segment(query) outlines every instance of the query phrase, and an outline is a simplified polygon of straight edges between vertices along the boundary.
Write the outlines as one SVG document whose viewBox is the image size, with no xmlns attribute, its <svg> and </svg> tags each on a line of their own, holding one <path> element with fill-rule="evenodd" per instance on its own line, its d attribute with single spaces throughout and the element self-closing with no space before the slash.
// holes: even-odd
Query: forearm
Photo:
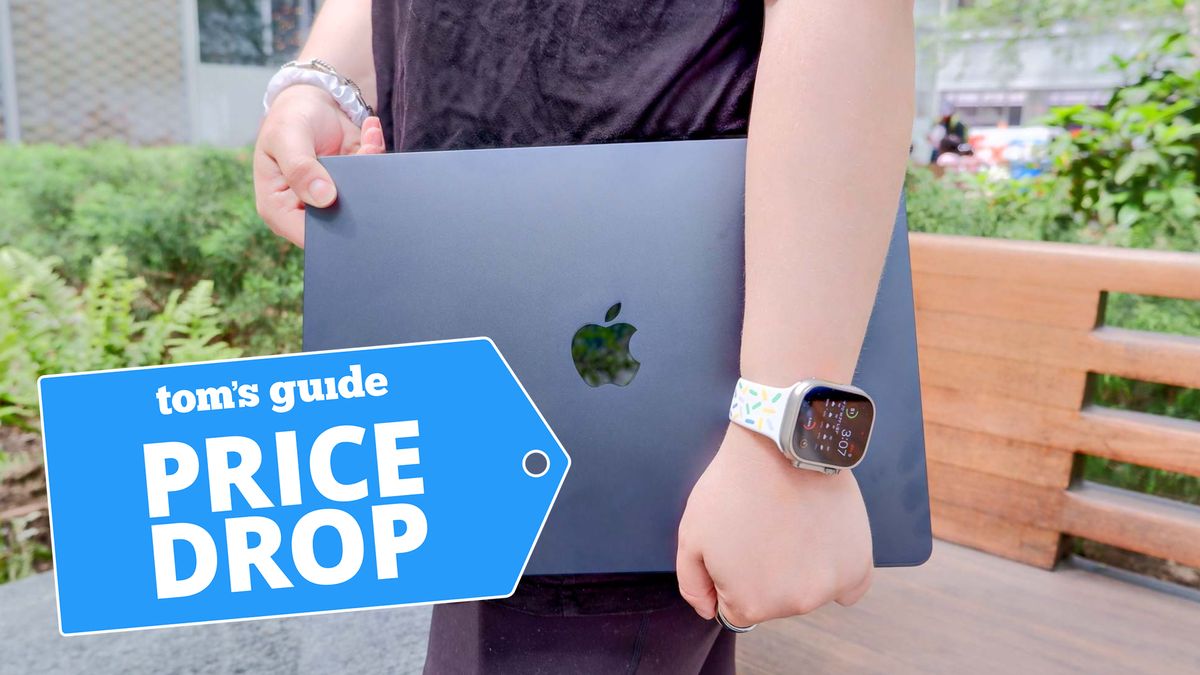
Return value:
<svg viewBox="0 0 1200 675">
<path fill-rule="evenodd" d="M 850 382 L 869 320 L 888 244 L 907 159 L 913 111 L 914 52 L 911 2 L 904 0 L 779 0 L 767 3 L 764 34 L 750 119 L 746 177 L 746 291 L 741 363 L 744 376 L 767 384 L 784 385 L 809 377 Z"/>
<path fill-rule="evenodd" d="M 326 0 L 312 25 L 309 37 L 300 54 L 300 59 L 320 59 L 332 65 L 340 74 L 353 80 L 360 88 L 365 101 L 375 109 L 377 102 L 371 35 L 371 0 Z"/>
</svg>

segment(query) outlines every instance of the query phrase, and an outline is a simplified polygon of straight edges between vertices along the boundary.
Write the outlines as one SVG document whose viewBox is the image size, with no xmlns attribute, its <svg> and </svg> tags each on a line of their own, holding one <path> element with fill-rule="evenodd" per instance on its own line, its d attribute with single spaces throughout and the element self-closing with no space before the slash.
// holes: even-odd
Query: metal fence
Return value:
<svg viewBox="0 0 1200 675">
<path fill-rule="evenodd" d="M 26 142 L 86 143 L 115 137 L 137 145 L 179 142 L 188 138 L 187 98 L 181 28 L 183 15 L 180 0 L 0 0 L 0 11 L 9 31 L 8 47 L 0 50 L 0 71 L 10 73 L 3 97 L 8 104 L 5 125 L 6 136 Z"/>
<path fill-rule="evenodd" d="M 257 102 L 266 79 L 279 64 L 295 56 L 320 3 L 313 0 L 23 0 L 0 0 L 0 140 L 84 144 L 108 138 L 139 145 L 195 141 L 240 144 L 247 140 L 245 126 L 256 123 Z"/>
<path fill-rule="evenodd" d="M 6 139 L 19 140 L 19 129 L 14 125 L 15 111 L 15 100 L 7 92 L 13 88 L 14 78 L 12 48 L 12 35 L 10 21 L 9 0 L 0 0 L 0 140 Z"/>
</svg>

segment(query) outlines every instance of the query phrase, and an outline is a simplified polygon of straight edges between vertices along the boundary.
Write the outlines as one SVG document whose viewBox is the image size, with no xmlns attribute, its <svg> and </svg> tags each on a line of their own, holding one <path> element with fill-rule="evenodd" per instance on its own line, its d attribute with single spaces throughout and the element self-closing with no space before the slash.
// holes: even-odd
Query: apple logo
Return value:
<svg viewBox="0 0 1200 675">
<path fill-rule="evenodd" d="M 641 364 L 630 354 L 629 343 L 637 329 L 630 323 L 617 323 L 607 326 L 592 324 L 584 325 L 574 334 L 571 347 L 571 355 L 577 370 L 586 384 L 596 388 L 608 383 L 626 387 L 633 380 Z M 616 320 L 622 305 L 618 302 L 609 308 L 605 317 L 605 324 Z"/>
</svg>

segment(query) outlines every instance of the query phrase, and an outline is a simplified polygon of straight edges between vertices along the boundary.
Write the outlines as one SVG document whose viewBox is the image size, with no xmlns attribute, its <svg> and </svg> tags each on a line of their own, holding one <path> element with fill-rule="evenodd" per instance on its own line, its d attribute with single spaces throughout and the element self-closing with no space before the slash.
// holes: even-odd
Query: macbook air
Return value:
<svg viewBox="0 0 1200 675">
<path fill-rule="evenodd" d="M 322 159 L 338 186 L 339 200 L 331 209 L 309 209 L 306 234 L 304 348 L 318 350 L 478 336 L 491 336 L 571 456 L 573 464 L 526 571 L 530 574 L 673 571 L 677 526 L 692 486 L 713 456 L 724 434 L 731 395 L 738 377 L 743 293 L 744 139 L 409 153 Z M 877 566 L 917 565 L 929 557 L 931 538 L 907 232 L 902 205 L 896 214 L 887 261 L 854 382 L 873 396 L 878 413 L 868 455 L 855 472 L 867 504 Z M 482 438 L 464 438 L 463 443 L 488 443 Z"/>
</svg>

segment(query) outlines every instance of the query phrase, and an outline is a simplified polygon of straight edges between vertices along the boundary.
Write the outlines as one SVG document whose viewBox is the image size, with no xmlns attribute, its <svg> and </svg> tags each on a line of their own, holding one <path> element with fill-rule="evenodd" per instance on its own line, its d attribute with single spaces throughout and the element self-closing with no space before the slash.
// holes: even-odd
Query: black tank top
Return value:
<svg viewBox="0 0 1200 675">
<path fill-rule="evenodd" d="M 373 49 L 377 78 L 378 107 L 389 151 L 449 149 L 707 138 L 745 135 L 762 28 L 762 0 L 576 0 L 375 0 L 373 4 Z"/>
</svg>

